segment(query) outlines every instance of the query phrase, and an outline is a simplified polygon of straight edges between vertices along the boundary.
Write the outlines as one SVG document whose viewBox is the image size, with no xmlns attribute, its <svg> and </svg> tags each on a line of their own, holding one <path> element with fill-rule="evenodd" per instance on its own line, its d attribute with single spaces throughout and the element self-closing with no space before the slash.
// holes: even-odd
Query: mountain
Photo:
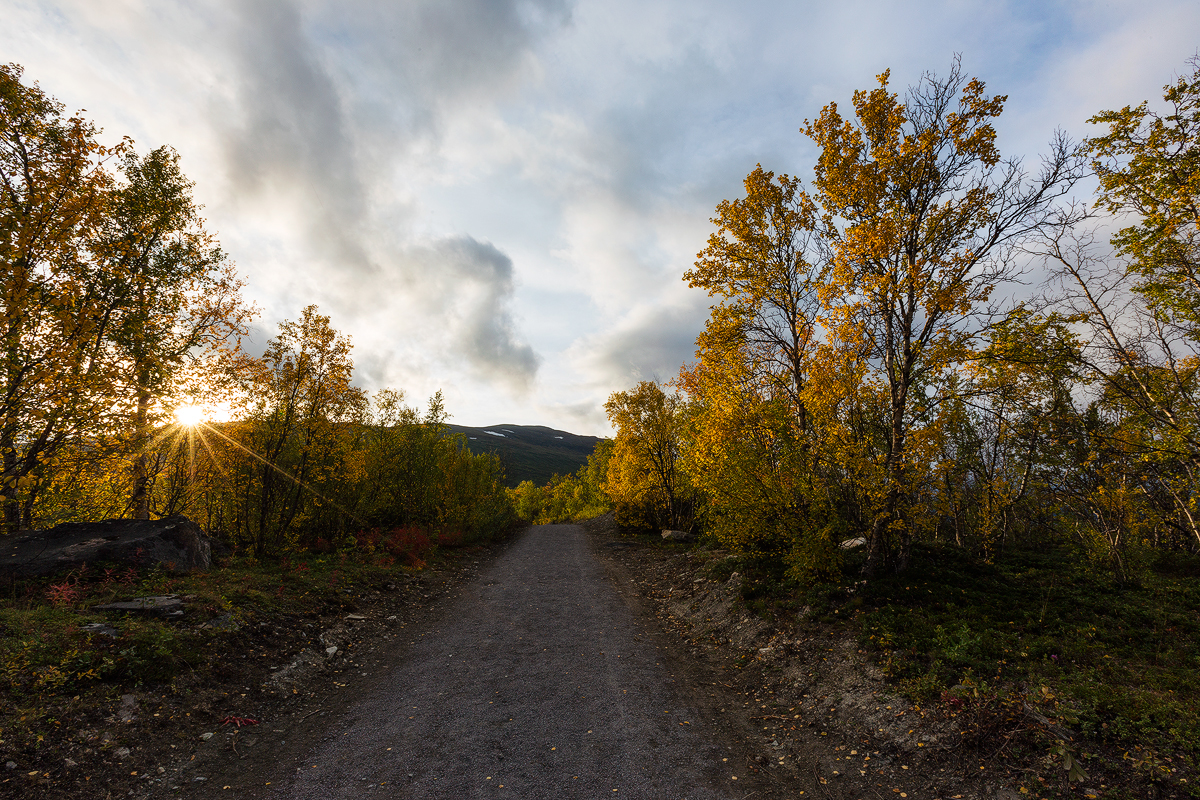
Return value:
<svg viewBox="0 0 1200 800">
<path fill-rule="evenodd" d="M 525 479 L 544 486 L 555 473 L 565 475 L 576 472 L 587 460 L 600 438 L 589 436 L 582 436 L 542 426 L 527 426 L 503 424 L 484 428 L 474 428 L 457 425 L 448 425 L 452 432 L 465 434 L 469 449 L 475 453 L 493 452 L 499 455 L 505 467 L 507 486 L 514 487 Z"/>
</svg>

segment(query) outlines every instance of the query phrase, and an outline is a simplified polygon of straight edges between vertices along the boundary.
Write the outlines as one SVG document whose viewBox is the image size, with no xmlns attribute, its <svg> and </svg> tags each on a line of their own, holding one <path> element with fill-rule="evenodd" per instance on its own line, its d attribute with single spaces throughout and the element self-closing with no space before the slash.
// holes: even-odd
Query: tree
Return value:
<svg viewBox="0 0 1200 800">
<path fill-rule="evenodd" d="M 938 428 L 922 390 L 949 386 L 959 366 L 967 359 L 996 286 L 1017 276 L 1012 251 L 1051 222 L 1057 199 L 1080 177 L 1080 155 L 1059 135 L 1037 178 L 1030 181 L 1018 160 L 1001 161 L 991 120 L 1002 112 L 1005 96 L 986 96 L 983 82 L 963 76 L 956 60 L 945 80 L 927 74 L 903 101 L 888 90 L 889 72 L 879 75 L 879 88 L 853 94 L 854 119 L 845 119 L 833 102 L 802 130 L 822 148 L 815 170 L 816 200 L 822 211 L 821 234 L 831 250 L 831 267 L 820 294 L 827 311 L 824 320 L 833 340 L 872 366 L 867 378 L 887 395 L 887 430 L 883 456 L 884 483 L 868 534 L 867 575 L 907 567 L 916 519 L 913 514 L 923 458 L 932 457 Z"/>
<path fill-rule="evenodd" d="M 1136 290 L 1157 315 L 1172 323 L 1187 326 L 1189 338 L 1197 341 L 1200 330 L 1200 56 L 1191 59 L 1192 74 L 1164 87 L 1164 100 L 1172 110 L 1164 116 L 1150 111 L 1146 102 L 1116 111 L 1102 111 L 1088 122 L 1108 125 L 1108 133 L 1087 140 L 1103 192 L 1096 205 L 1114 214 L 1135 216 L 1136 222 L 1120 230 L 1111 240 L 1119 255 L 1128 258 L 1129 272 L 1137 277 Z"/>
<path fill-rule="evenodd" d="M 250 415 L 232 438 L 253 457 L 242 461 L 235 483 L 239 497 L 236 514 L 239 529 L 258 557 L 296 543 L 302 513 L 326 500 L 323 487 L 341 481 L 346 447 L 343 435 L 351 423 L 361 422 L 367 408 L 363 392 L 351 385 L 353 366 L 350 340 L 330 326 L 330 317 L 319 314 L 315 304 L 304 308 L 299 321 L 281 321 L 278 335 L 269 342 L 257 374 L 245 376 Z"/>
<path fill-rule="evenodd" d="M 1101 184 L 1100 209 L 1134 218 L 1112 238 L 1116 260 L 1098 249 L 1092 233 L 1063 223 L 1048 237 L 1044 254 L 1054 268 L 1057 285 L 1048 302 L 1080 318 L 1087 332 L 1080 356 L 1081 370 L 1100 387 L 1099 405 L 1120 423 L 1094 426 L 1097 436 L 1121 437 L 1104 445 L 1111 451 L 1139 459 L 1143 494 L 1171 497 L 1178 527 L 1200 545 L 1200 495 L 1195 488 L 1200 477 L 1200 61 L 1192 60 L 1193 74 L 1164 87 L 1164 98 L 1172 112 L 1164 116 L 1151 112 L 1146 104 L 1098 114 L 1090 121 L 1108 126 L 1107 134 L 1087 140 Z"/>
<path fill-rule="evenodd" d="M 131 434 L 123 438 L 132 458 L 130 504 L 133 518 L 149 519 L 152 481 L 161 461 L 152 464 L 148 448 L 153 427 L 167 410 L 162 402 L 176 393 L 183 370 L 236 335 L 245 335 L 250 312 L 242 305 L 239 292 L 242 285 L 217 244 L 204 229 L 192 197 L 192 184 L 180 171 L 178 153 L 165 145 L 140 158 L 130 150 L 120 161 L 125 183 L 113 190 L 103 237 L 97 247 L 110 275 L 116 276 L 110 289 L 115 310 L 110 334 L 120 370 L 122 391 L 129 393 L 120 406 L 131 406 Z"/>
<path fill-rule="evenodd" d="M 973 380 L 972 392 L 962 403 L 967 412 L 963 427 L 974 441 L 964 442 L 962 436 L 951 467 L 964 467 L 973 478 L 971 503 L 977 514 L 976 527 L 984 555 L 990 561 L 1007 540 L 1023 502 L 1043 488 L 1049 465 L 1047 455 L 1052 428 L 1062 421 L 1063 412 L 1074 413 L 1070 392 L 1080 383 L 1078 372 L 1080 341 L 1070 328 L 1079 317 L 1039 316 L 1021 306 L 987 330 L 981 351 L 966 367 Z"/>
<path fill-rule="evenodd" d="M 826 257 L 815 234 L 818 219 L 815 204 L 800 188 L 800 181 L 783 174 L 777 178 L 759 165 L 745 180 L 746 198 L 719 203 L 713 221 L 718 230 L 710 236 L 706 249 L 697 255 L 696 265 L 683 276 L 690 286 L 705 289 L 710 295 L 724 298 L 712 311 L 700 352 L 713 348 L 728 351 L 734 348 L 746 363 L 744 370 L 759 396 L 784 398 L 791 407 L 802 432 L 807 428 L 807 416 L 802 397 L 807 381 L 808 365 L 817 336 L 820 305 L 817 292 Z"/>
<path fill-rule="evenodd" d="M 620 523 L 659 524 L 673 529 L 689 521 L 688 483 L 680 468 L 683 399 L 677 394 L 667 394 L 654 382 L 644 381 L 628 392 L 614 392 L 605 404 L 606 413 L 617 432 L 608 466 L 606 489 L 613 502 Z"/>
<path fill-rule="evenodd" d="M 104 347 L 115 311 L 110 287 L 122 279 L 120 272 L 110 272 L 93 257 L 91 246 L 104 222 L 112 179 L 102 166 L 104 158 L 124 153 L 126 144 L 107 149 L 96 143 L 96 127 L 78 116 L 64 118 L 63 107 L 35 85 L 22 85 L 19 65 L 0 65 L 0 360 L 0 492 L 6 532 L 28 526 L 39 475 L 68 439 L 105 413 L 114 375 Z"/>
</svg>

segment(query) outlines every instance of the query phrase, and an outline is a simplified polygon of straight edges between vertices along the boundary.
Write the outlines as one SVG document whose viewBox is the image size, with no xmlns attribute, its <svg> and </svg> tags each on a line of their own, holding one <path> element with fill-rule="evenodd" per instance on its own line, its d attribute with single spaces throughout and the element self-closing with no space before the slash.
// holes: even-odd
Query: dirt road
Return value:
<svg viewBox="0 0 1200 800">
<path fill-rule="evenodd" d="M 447 605 L 444 617 L 395 647 L 383 649 L 363 671 L 375 674 L 373 685 L 347 698 L 343 710 L 316 734 L 272 726 L 278 748 L 265 741 L 252 753 L 256 766 L 230 774 L 208 774 L 202 786 L 189 786 L 191 796 L 285 797 L 312 800 L 355 797 L 438 798 L 499 797 L 527 798 L 606 797 L 661 798 L 738 798 L 774 794 L 744 767 L 733 732 L 718 724 L 720 698 L 670 656 L 652 620 L 636 612 L 594 556 L 586 533 L 575 525 L 547 525 L 530 529 Z"/>
</svg>

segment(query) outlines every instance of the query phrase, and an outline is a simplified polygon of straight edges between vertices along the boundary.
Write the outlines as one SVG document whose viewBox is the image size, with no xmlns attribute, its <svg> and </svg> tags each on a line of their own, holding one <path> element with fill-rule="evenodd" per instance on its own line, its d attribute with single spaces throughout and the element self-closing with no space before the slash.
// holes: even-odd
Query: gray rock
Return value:
<svg viewBox="0 0 1200 800">
<path fill-rule="evenodd" d="M 120 747 L 113 750 L 113 755 L 118 759 L 123 760 L 129 757 L 131 753 L 130 749 L 126 747 Z"/>
<path fill-rule="evenodd" d="M 10 760 L 6 762 L 5 767 L 8 770 L 14 770 L 18 766 L 16 762 Z"/>
<path fill-rule="evenodd" d="M 97 623 L 89 623 L 80 627 L 80 631 L 87 633 L 107 636 L 113 638 L 118 638 L 120 634 L 118 630 L 104 623 L 95 622 Z"/>
<path fill-rule="evenodd" d="M 137 613 L 149 616 L 167 617 L 167 618 L 183 616 L 183 601 L 176 595 L 146 596 L 127 601 L 117 602 L 94 606 L 93 610 L 114 612 Z"/>
<path fill-rule="evenodd" d="M 121 701 L 118 714 L 122 722 L 131 722 L 135 717 L 134 713 L 137 707 L 137 700 L 134 694 L 121 695 Z"/>
<path fill-rule="evenodd" d="M 104 561 L 141 567 L 160 565 L 178 571 L 207 570 L 212 564 L 212 543 L 195 523 L 180 515 L 156 520 L 113 519 L 101 522 L 65 523 L 49 530 L 29 533 L 6 542 L 0 552 L 0 575 L 38 576 L 77 568 L 91 563 Z"/>
<path fill-rule="evenodd" d="M 668 541 L 683 542 L 689 542 L 694 540 L 695 536 L 693 533 L 686 531 L 663 529 L 661 534 L 663 539 Z"/>
<path fill-rule="evenodd" d="M 212 619 L 200 626 L 201 629 L 209 628 L 218 630 L 235 631 L 241 627 L 238 622 L 234 620 L 231 614 L 225 614 Z"/>
</svg>

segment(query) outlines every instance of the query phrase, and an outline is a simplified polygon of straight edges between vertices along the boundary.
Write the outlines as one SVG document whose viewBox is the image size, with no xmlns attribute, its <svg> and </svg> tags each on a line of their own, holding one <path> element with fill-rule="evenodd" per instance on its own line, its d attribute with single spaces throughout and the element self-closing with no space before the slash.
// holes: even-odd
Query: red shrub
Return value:
<svg viewBox="0 0 1200 800">
<path fill-rule="evenodd" d="M 392 555 L 412 567 L 419 568 L 423 566 L 434 545 L 427 533 L 418 528 L 412 527 L 394 528 L 387 536 L 383 543 L 384 548 Z"/>
<path fill-rule="evenodd" d="M 73 607 L 81 600 L 84 594 L 84 590 L 69 579 L 57 584 L 50 585 L 46 590 L 46 597 L 55 607 Z"/>
<path fill-rule="evenodd" d="M 465 535 L 462 531 L 456 530 L 438 533 L 438 541 L 440 545 L 452 547 L 456 547 L 462 544 Z"/>
</svg>

